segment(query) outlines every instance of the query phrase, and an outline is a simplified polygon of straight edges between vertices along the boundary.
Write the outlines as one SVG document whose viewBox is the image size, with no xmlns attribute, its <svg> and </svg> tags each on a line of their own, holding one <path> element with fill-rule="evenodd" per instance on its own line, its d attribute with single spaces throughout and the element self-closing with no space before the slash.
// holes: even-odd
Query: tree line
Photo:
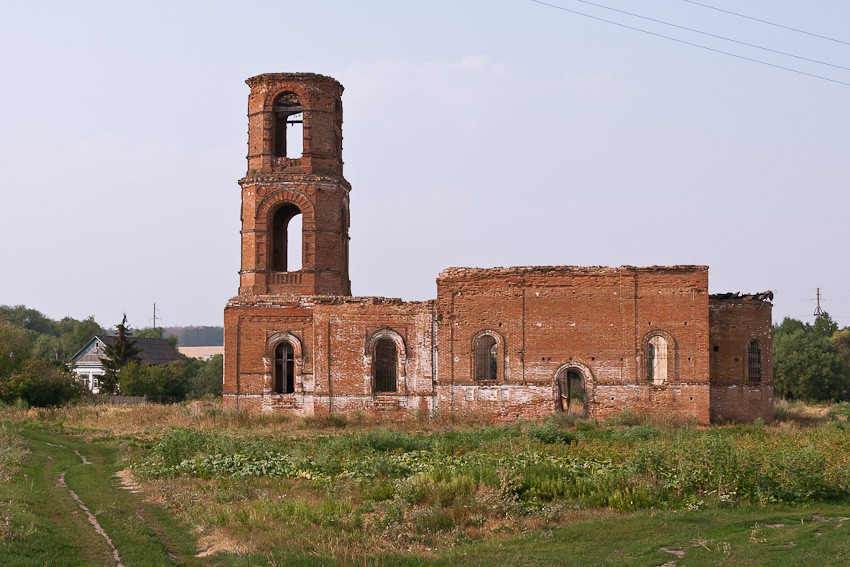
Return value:
<svg viewBox="0 0 850 567">
<path fill-rule="evenodd" d="M 91 317 L 81 320 L 66 317 L 58 321 L 49 318 L 38 311 L 24 306 L 0 306 L 0 401 L 24 403 L 33 406 L 54 406 L 87 398 L 91 393 L 76 381 L 67 366 L 69 359 L 95 335 L 106 335 L 106 330 Z M 775 392 L 780 398 L 814 402 L 850 401 L 850 327 L 842 328 L 825 312 L 810 324 L 789 317 L 773 327 L 773 359 Z M 148 366 L 141 363 L 134 345 L 135 337 L 163 338 L 176 347 L 178 339 L 160 328 L 130 330 L 125 317 L 116 327 L 116 339 L 108 347 L 104 363 L 107 374 L 101 381 L 101 388 L 107 392 L 143 396 L 159 401 L 176 401 L 221 395 L 222 358 L 219 354 L 206 361 L 188 358 L 160 366 Z M 205 327 L 211 334 L 221 328 Z"/>
<path fill-rule="evenodd" d="M 173 326 L 164 328 L 164 337 L 175 337 L 181 346 L 187 347 L 196 346 L 219 346 L 223 345 L 223 327 L 219 326 Z"/>
<path fill-rule="evenodd" d="M 783 398 L 814 402 L 832 402 L 850 401 L 850 327 L 840 328 L 828 313 L 823 313 L 811 324 L 787 317 L 781 323 L 773 326 L 773 357 L 775 393 Z"/>
<path fill-rule="evenodd" d="M 70 359 L 96 335 L 107 335 L 106 330 L 91 317 L 81 320 L 66 317 L 60 320 L 53 320 L 36 310 L 22 306 L 0 306 L 0 401 L 35 406 L 56 406 L 86 400 L 92 396 L 87 387 L 78 382 L 68 366 Z M 164 338 L 176 347 L 177 338 L 164 337 L 162 328 L 131 331 L 125 318 L 116 328 L 116 335 L 125 337 L 120 340 L 122 352 L 117 366 L 108 345 L 106 355 L 102 360 L 107 374 L 101 382 L 102 392 L 146 396 L 154 400 L 171 402 L 221 395 L 222 355 L 214 356 L 208 361 L 186 358 L 159 367 L 141 364 L 134 346 L 134 336 Z"/>
</svg>

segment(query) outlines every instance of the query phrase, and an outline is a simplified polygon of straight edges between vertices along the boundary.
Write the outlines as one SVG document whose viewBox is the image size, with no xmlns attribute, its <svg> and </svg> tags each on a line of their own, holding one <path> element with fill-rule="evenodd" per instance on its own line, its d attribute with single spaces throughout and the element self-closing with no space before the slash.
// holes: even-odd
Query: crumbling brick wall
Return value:
<svg viewBox="0 0 850 567">
<path fill-rule="evenodd" d="M 349 198 L 350 186 L 343 176 L 342 147 L 342 86 L 332 78 L 309 73 L 262 74 L 246 80 L 251 89 L 248 105 L 248 172 L 240 182 L 242 190 L 242 260 L 240 272 L 240 295 L 289 294 L 313 295 L 318 294 L 350 295 L 350 283 L 348 274 L 349 238 Z M 295 206 L 303 216 L 302 268 L 294 271 L 274 271 L 271 260 L 273 242 L 272 219 L 276 209 L 286 205 Z M 289 92 L 300 102 L 303 118 L 303 151 L 300 157 L 291 159 L 275 156 L 276 99 Z"/>
<path fill-rule="evenodd" d="M 711 365 L 711 421 L 751 421 L 757 418 L 770 422 L 773 418 L 772 307 L 772 293 L 767 293 L 748 295 L 733 294 L 712 295 L 709 304 L 709 316 L 711 335 L 710 361 Z M 749 375 L 750 354 L 747 347 L 754 341 L 758 342 L 760 355 L 760 381 L 753 381 Z"/>
<path fill-rule="evenodd" d="M 248 79 L 248 172 L 241 181 L 242 258 L 239 293 L 225 308 L 224 404 L 253 411 L 284 411 L 303 415 L 337 412 L 431 412 L 486 415 L 493 421 L 543 417 L 561 410 L 599 418 L 625 410 L 697 420 L 769 418 L 772 399 L 769 301 L 715 296 L 709 304 L 706 266 L 638 267 L 530 267 L 483 269 L 449 268 L 438 277 L 436 301 L 406 302 L 392 298 L 351 298 L 348 273 L 349 185 L 343 176 L 341 84 L 329 77 L 305 73 L 264 74 Z M 744 376 L 741 349 L 755 339 L 764 354 L 760 384 Z M 290 219 L 302 214 L 300 270 L 289 265 Z M 289 156 L 289 135 L 296 124 L 303 127 L 301 156 Z"/>
<path fill-rule="evenodd" d="M 298 414 L 362 411 L 398 411 L 417 410 L 427 413 L 432 410 L 433 384 L 431 367 L 433 302 L 403 302 L 397 299 L 330 296 L 241 296 L 231 300 L 225 311 L 225 360 L 224 400 L 227 405 L 253 410 L 288 411 Z M 295 393 L 278 394 L 271 391 L 273 349 L 278 340 L 285 340 L 295 346 Z M 397 345 L 397 391 L 375 393 L 375 343 L 383 337 Z"/>
<path fill-rule="evenodd" d="M 560 369 L 571 367 L 581 371 L 586 381 L 587 415 L 598 417 L 628 409 L 640 412 L 663 412 L 708 422 L 708 371 L 707 268 L 702 265 L 646 268 L 605 268 L 547 267 L 491 269 L 448 269 L 438 278 L 439 356 L 438 408 L 454 411 L 485 411 L 501 418 L 538 417 L 555 412 L 555 378 Z M 664 334 L 670 341 L 669 375 L 664 384 L 651 384 L 645 372 L 645 344 L 652 334 Z M 476 338 L 483 330 L 498 338 L 500 368 L 495 380 L 478 381 L 474 375 Z"/>
</svg>

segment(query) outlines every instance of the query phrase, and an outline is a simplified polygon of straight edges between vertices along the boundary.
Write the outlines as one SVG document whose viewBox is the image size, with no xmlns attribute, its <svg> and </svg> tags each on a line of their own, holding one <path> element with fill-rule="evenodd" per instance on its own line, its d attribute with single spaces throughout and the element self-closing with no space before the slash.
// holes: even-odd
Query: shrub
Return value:
<svg viewBox="0 0 850 567">
<path fill-rule="evenodd" d="M 20 400 L 31 406 L 40 407 L 58 407 L 79 400 L 87 394 L 87 389 L 76 380 L 70 372 L 39 359 L 29 359 L 24 361 L 19 370 L 13 373 L 10 378 L 0 385 L 0 397 L 8 402 Z"/>
<path fill-rule="evenodd" d="M 167 402 L 181 401 L 185 398 L 187 391 L 187 385 L 186 374 L 188 367 L 185 361 L 176 361 L 165 365 L 147 366 L 132 361 L 125 364 L 118 373 L 121 394 L 132 396 L 146 396 L 156 401 Z"/>
<path fill-rule="evenodd" d="M 548 419 L 538 426 L 533 424 L 528 427 L 527 432 L 530 437 L 546 444 L 552 444 L 559 443 L 568 444 L 573 443 L 576 439 L 576 435 L 563 429 L 555 419 Z"/>
</svg>

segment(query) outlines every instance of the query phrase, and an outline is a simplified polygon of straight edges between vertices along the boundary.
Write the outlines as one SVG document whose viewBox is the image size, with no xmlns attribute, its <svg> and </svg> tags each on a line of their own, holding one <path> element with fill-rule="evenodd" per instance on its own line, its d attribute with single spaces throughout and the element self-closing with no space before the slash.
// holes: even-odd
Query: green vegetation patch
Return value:
<svg viewBox="0 0 850 567">
<path fill-rule="evenodd" d="M 378 484 L 384 488 L 365 490 L 387 500 L 390 492 L 412 484 L 427 484 L 435 490 L 462 490 L 457 487 L 469 484 L 467 491 L 503 489 L 505 475 L 512 477 L 510 496 L 526 503 L 560 501 L 573 505 L 611 507 L 620 510 L 687 507 L 695 501 L 740 502 L 804 502 L 843 498 L 850 489 L 850 437 L 840 423 L 781 433 L 758 426 L 706 430 L 686 427 L 661 430 L 647 425 L 612 429 L 593 427 L 569 430 L 552 420 L 541 425 L 494 427 L 478 430 L 417 434 L 380 429 L 314 438 L 258 436 L 246 438 L 227 433 L 176 428 L 165 433 L 135 469 L 147 477 L 193 476 L 203 478 L 242 477 L 268 477 L 328 481 L 344 479 Z"/>
</svg>

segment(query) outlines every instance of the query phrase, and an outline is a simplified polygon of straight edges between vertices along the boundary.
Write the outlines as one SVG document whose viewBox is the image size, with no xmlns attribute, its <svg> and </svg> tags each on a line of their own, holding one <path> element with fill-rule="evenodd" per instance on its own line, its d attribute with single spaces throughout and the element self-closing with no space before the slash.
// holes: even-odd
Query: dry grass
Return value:
<svg viewBox="0 0 850 567">
<path fill-rule="evenodd" d="M 167 428 L 178 427 L 204 429 L 231 432 L 258 432 L 271 433 L 285 431 L 288 436 L 334 434 L 341 430 L 352 431 L 373 429 L 377 427 L 390 427 L 395 431 L 428 433 L 461 428 L 474 428 L 491 424 L 479 414 L 469 413 L 450 418 L 442 414 L 430 415 L 420 413 L 382 415 L 358 413 L 343 415 L 338 414 L 297 417 L 284 414 L 249 414 L 245 411 L 223 407 L 221 401 L 204 400 L 172 405 L 146 404 L 128 406 L 98 405 L 84 405 L 59 408 L 21 408 L 0 405 L 0 417 L 14 421 L 41 422 L 89 432 L 102 436 L 116 437 L 127 436 L 146 438 L 157 435 Z"/>
<path fill-rule="evenodd" d="M 787 424 L 791 426 L 809 426 L 816 425 L 825 421 L 829 418 L 831 411 L 836 407 L 832 404 L 814 404 L 797 401 L 777 400 L 774 406 L 774 419 L 778 424 L 783 425 Z"/>
<path fill-rule="evenodd" d="M 23 442 L 19 436 L 7 426 L 0 424 L 0 484 L 7 482 L 17 471 L 17 466 L 26 454 L 26 448 Z"/>
</svg>

